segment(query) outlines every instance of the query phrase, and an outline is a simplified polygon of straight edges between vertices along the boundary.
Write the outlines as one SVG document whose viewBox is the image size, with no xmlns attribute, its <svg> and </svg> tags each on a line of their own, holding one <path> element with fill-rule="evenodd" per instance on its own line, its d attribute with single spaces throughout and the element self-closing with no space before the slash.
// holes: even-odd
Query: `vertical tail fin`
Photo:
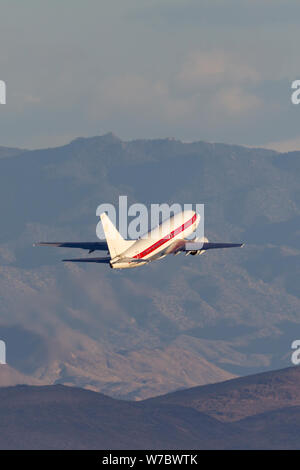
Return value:
<svg viewBox="0 0 300 470">
<path fill-rule="evenodd" d="M 106 213 L 102 213 L 100 216 L 103 227 L 104 232 L 108 246 L 110 254 L 112 259 L 119 255 L 128 249 L 132 245 L 133 241 L 125 240 L 118 231 L 109 218 Z"/>
</svg>

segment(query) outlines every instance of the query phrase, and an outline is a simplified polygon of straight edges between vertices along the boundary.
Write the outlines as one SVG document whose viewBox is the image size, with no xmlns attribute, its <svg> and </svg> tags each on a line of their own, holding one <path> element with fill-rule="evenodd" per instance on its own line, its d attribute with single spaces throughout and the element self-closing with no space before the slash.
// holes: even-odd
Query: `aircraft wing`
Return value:
<svg viewBox="0 0 300 470">
<path fill-rule="evenodd" d="M 238 247 L 243 247 L 245 243 L 223 243 L 201 242 L 195 242 L 191 241 L 186 243 L 180 247 L 180 251 L 186 251 L 184 252 L 192 251 L 196 251 L 201 250 L 205 251 L 211 249 L 229 248 Z"/>
<path fill-rule="evenodd" d="M 122 263 L 122 262 L 137 263 L 135 264 L 144 263 L 149 263 L 151 260 L 148 259 L 148 260 L 142 258 L 136 259 L 138 258 L 131 258 L 123 257 L 125 258 L 120 258 L 119 262 Z M 117 264 L 118 262 L 119 261 L 114 262 Z"/>
<path fill-rule="evenodd" d="M 71 248 L 78 248 L 87 250 L 91 253 L 98 250 L 108 250 L 108 245 L 106 241 L 101 241 L 99 242 L 40 242 L 33 245 L 36 246 L 56 247 Z"/>
<path fill-rule="evenodd" d="M 79 262 L 96 263 L 101 263 L 108 264 L 111 260 L 110 256 L 105 258 L 87 258 L 69 259 L 64 259 L 61 261 L 66 262 Z"/>
<path fill-rule="evenodd" d="M 105 258 L 86 258 L 68 259 L 64 259 L 61 261 L 66 262 L 77 262 L 98 263 L 109 263 L 111 260 L 110 256 Z M 130 258 L 120 258 L 120 260 L 116 261 L 115 262 L 116 266 L 118 263 L 126 262 L 139 264 L 140 263 L 147 263 L 151 261 L 149 260 Z"/>
</svg>

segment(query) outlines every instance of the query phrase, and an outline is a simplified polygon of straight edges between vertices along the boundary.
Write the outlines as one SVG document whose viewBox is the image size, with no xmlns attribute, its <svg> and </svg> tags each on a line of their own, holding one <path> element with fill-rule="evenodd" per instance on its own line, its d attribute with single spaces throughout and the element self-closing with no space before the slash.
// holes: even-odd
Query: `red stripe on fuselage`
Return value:
<svg viewBox="0 0 300 470">
<path fill-rule="evenodd" d="M 168 241 L 176 236 L 180 233 L 184 231 L 193 224 L 196 220 L 197 215 L 195 213 L 194 216 L 189 220 L 176 229 L 172 231 L 172 232 L 155 243 L 146 249 L 142 252 L 132 257 L 138 259 L 143 258 L 143 257 L 148 255 L 160 247 Z"/>
</svg>

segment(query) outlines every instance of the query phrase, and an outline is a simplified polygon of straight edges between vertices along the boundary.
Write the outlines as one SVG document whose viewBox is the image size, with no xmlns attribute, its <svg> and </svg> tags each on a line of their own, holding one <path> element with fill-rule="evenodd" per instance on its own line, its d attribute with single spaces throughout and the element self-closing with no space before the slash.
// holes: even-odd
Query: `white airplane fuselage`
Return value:
<svg viewBox="0 0 300 470">
<path fill-rule="evenodd" d="M 164 221 L 158 226 L 136 241 L 132 241 L 131 246 L 121 254 L 111 259 L 110 266 L 115 269 L 126 269 L 141 266 L 152 260 L 160 259 L 172 252 L 172 247 L 176 246 L 176 242 L 180 243 L 195 231 L 200 221 L 200 215 L 191 210 L 180 212 Z M 142 260 L 146 260 L 144 263 Z"/>
<path fill-rule="evenodd" d="M 88 250 L 90 254 L 96 251 L 107 251 L 109 256 L 103 257 L 88 257 L 67 259 L 63 259 L 64 262 L 109 264 L 112 269 L 125 269 L 132 268 L 144 265 L 152 261 L 160 259 L 171 254 L 176 255 L 180 253 L 187 255 L 201 255 L 209 250 L 238 247 L 243 247 L 245 243 L 211 242 L 204 236 L 196 237 L 192 240 L 187 238 L 198 228 L 201 216 L 192 210 L 187 210 L 180 212 L 166 220 L 143 236 L 136 240 L 127 240 L 123 238 L 109 218 L 106 212 L 101 213 L 100 217 L 106 239 L 98 242 L 40 242 L 35 244 L 35 246 L 47 246 L 67 248 L 75 248 Z"/>
</svg>

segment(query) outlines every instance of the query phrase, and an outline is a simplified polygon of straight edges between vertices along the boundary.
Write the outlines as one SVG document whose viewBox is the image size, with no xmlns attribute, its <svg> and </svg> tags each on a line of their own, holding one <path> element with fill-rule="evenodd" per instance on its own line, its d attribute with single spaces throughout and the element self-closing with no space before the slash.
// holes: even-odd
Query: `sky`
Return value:
<svg viewBox="0 0 300 470">
<path fill-rule="evenodd" d="M 29 0 L 22 2 L 15 0 L 2 0 L 0 4 L 1 25 L 0 34 L 0 79 L 5 81 L 7 89 L 6 104 L 0 104 L 0 146 L 35 148 L 63 145 L 80 136 L 87 137 L 112 132 L 123 139 L 172 137 L 185 141 L 197 141 L 222 142 L 273 148 L 282 151 L 300 149 L 300 106 L 291 103 L 292 81 L 300 79 L 299 54 L 300 27 L 300 0 L 90 0 Z"/>
</svg>

